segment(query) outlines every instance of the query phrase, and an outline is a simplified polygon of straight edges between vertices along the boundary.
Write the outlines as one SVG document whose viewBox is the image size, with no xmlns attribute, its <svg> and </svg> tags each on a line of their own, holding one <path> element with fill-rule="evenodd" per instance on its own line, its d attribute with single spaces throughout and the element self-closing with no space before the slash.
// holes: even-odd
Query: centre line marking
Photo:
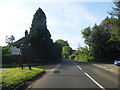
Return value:
<svg viewBox="0 0 120 90">
<path fill-rule="evenodd" d="M 72 62 L 76 65 L 77 65 L 77 67 L 81 70 L 83 69 L 80 67 L 74 62 Z"/>
<path fill-rule="evenodd" d="M 75 65 L 77 65 L 77 67 L 81 70 L 83 69 L 74 62 Z"/>
<path fill-rule="evenodd" d="M 77 65 L 77 67 L 81 70 L 83 69 Z"/>
<path fill-rule="evenodd" d="M 62 65 L 63 64 L 59 64 L 59 65 L 49 71 L 54 71 L 54 70 Z"/>
<path fill-rule="evenodd" d="M 107 90 L 105 88 L 96 81 L 88 74 L 85 72 L 84 71 L 85 75 L 86 75 L 99 87 L 103 90 Z"/>
</svg>

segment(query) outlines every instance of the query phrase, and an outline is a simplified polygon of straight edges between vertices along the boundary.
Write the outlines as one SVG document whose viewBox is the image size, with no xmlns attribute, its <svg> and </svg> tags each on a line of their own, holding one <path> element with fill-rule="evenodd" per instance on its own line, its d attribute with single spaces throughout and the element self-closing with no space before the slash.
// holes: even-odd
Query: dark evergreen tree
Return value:
<svg viewBox="0 0 120 90">
<path fill-rule="evenodd" d="M 82 34 L 85 39 L 85 41 L 88 43 L 85 43 L 89 46 L 90 52 L 90 53 L 95 59 L 95 61 L 106 62 L 112 62 L 116 59 L 119 58 L 118 52 L 119 53 L 120 53 L 120 49 L 119 48 L 120 44 L 118 40 L 119 40 L 115 33 L 114 33 L 117 27 L 116 28 L 117 23 L 117 19 L 115 18 L 110 18 L 106 17 L 101 23 L 101 24 L 97 26 L 95 23 L 95 25 L 92 29 L 91 32 L 89 28 L 86 28 L 86 29 L 82 31 Z M 88 32 L 88 31 L 90 31 L 89 35 Z"/>
<path fill-rule="evenodd" d="M 120 1 L 116 2 L 114 2 L 114 3 L 116 7 L 113 7 L 113 10 L 108 14 L 112 15 L 112 18 L 110 18 L 106 17 L 97 27 L 96 23 L 95 25 L 90 31 L 90 28 L 87 28 L 82 31 L 83 38 L 85 39 L 85 43 L 89 46 L 90 51 L 90 55 L 92 55 L 93 56 L 95 60 L 93 61 L 107 62 L 111 62 L 113 63 L 115 59 L 119 59 L 120 57 L 119 58 L 120 48 Z M 113 17 L 114 15 L 114 19 Z"/>
<path fill-rule="evenodd" d="M 110 12 L 109 13 L 110 15 L 118 17 L 120 20 L 120 1 L 116 1 L 118 2 L 114 1 L 114 3 L 116 7 L 111 8 L 114 9 Z"/>
<path fill-rule="evenodd" d="M 90 45 L 90 44 L 89 40 L 91 32 L 91 28 L 89 27 L 85 28 L 81 33 L 82 33 L 82 37 L 86 40 L 84 41 L 86 45 L 87 44 L 89 47 Z"/>
<path fill-rule="evenodd" d="M 38 60 L 47 62 L 45 61 L 48 61 L 55 60 L 54 53 L 54 44 L 51 38 L 51 35 L 47 28 L 46 21 L 46 16 L 42 9 L 40 8 L 39 8 L 34 15 L 31 26 L 30 31 L 31 32 L 27 35 L 25 44 L 30 44 L 30 45 L 32 49 L 33 54 L 32 55 Z"/>
<path fill-rule="evenodd" d="M 116 27 L 113 32 L 115 36 L 115 38 L 116 36 L 119 42 L 120 40 L 120 1 L 116 1 L 118 2 L 114 2 L 115 6 L 116 7 L 111 8 L 114 9 L 110 12 L 107 12 L 112 16 L 113 16 L 117 17 L 117 21 L 113 23 L 115 24 L 113 25 L 117 25 L 114 27 Z"/>
</svg>

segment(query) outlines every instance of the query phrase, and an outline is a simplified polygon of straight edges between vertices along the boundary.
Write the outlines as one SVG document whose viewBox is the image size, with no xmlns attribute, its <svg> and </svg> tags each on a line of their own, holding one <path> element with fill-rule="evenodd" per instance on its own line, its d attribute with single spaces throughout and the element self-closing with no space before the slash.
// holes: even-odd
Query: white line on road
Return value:
<svg viewBox="0 0 120 90">
<path fill-rule="evenodd" d="M 93 82 L 103 90 L 107 90 L 105 88 L 96 81 L 88 74 L 85 72 L 84 72 Z"/>
<path fill-rule="evenodd" d="M 83 69 L 77 65 L 77 67 L 81 70 Z"/>
<path fill-rule="evenodd" d="M 49 71 L 54 71 L 54 70 L 62 65 L 63 64 L 59 64 L 59 65 Z"/>
<path fill-rule="evenodd" d="M 81 70 L 83 69 L 75 63 L 76 62 L 72 62 L 76 65 L 77 65 L 77 67 Z"/>
</svg>

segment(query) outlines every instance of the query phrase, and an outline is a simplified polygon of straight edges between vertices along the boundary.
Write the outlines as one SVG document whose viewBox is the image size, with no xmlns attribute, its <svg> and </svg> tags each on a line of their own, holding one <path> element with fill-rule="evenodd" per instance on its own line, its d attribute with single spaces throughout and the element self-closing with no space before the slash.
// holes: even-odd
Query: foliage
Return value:
<svg viewBox="0 0 120 90">
<path fill-rule="evenodd" d="M 39 8 L 34 15 L 34 17 L 31 25 L 30 32 L 27 37 L 26 40 L 26 48 L 28 43 L 29 44 L 30 44 L 33 50 L 31 51 L 35 53 L 32 55 L 36 55 L 34 57 L 44 60 L 50 55 L 50 52 L 52 45 L 53 44 L 51 39 L 50 38 L 50 34 L 46 27 L 46 18 L 45 14 L 42 10 L 42 9 Z"/>
<path fill-rule="evenodd" d="M 53 55 L 56 60 L 57 58 L 57 61 L 61 61 L 62 55 L 62 49 L 61 45 L 56 42 L 54 44 L 54 48 Z"/>
<path fill-rule="evenodd" d="M 87 32 L 84 32 L 87 30 L 85 29 L 82 33 L 82 34 L 85 39 L 85 41 L 87 41 L 86 45 L 87 44 L 89 46 L 90 50 L 90 54 L 93 58 L 94 56 L 95 61 L 100 62 L 113 62 L 115 58 L 116 59 L 119 58 L 118 52 L 119 54 L 120 52 L 120 45 L 119 36 L 116 34 L 118 29 L 117 22 L 118 24 L 117 19 L 113 18 L 110 18 L 106 17 L 101 23 L 100 25 L 96 25 L 95 23 L 95 26 L 89 31 L 91 31 L 89 35 L 88 36 L 85 34 L 83 34 Z"/>
<path fill-rule="evenodd" d="M 65 46 L 69 46 L 68 41 L 65 41 L 61 39 L 54 41 L 59 44 L 63 47 Z"/>
<path fill-rule="evenodd" d="M 10 54 L 10 49 L 12 46 L 13 45 L 9 44 L 6 46 L 2 47 L 2 54 Z"/>
<path fill-rule="evenodd" d="M 29 58 L 33 58 L 32 60 L 38 59 L 44 62 L 56 61 L 59 57 L 60 59 L 60 55 L 58 55 L 58 57 L 54 55 L 59 54 L 61 54 L 60 51 L 58 53 L 54 53 L 57 51 L 57 47 L 60 47 L 55 45 L 57 44 L 54 44 L 51 38 L 51 35 L 48 29 L 47 30 L 46 20 L 46 16 L 42 9 L 40 8 L 39 8 L 34 15 L 34 18 L 33 18 L 30 30 L 30 32 L 27 36 L 25 42 L 23 46 L 25 48 L 22 48 L 23 53 L 23 57 L 24 56 L 33 56 Z M 28 53 L 30 55 L 27 55 L 27 53 L 28 51 L 32 53 Z M 25 54 L 24 52 L 26 52 L 26 55 Z"/>
<path fill-rule="evenodd" d="M 7 44 L 13 44 L 13 42 L 15 39 L 16 38 L 12 35 L 10 36 L 6 36 L 6 39 L 5 40 Z"/>
<path fill-rule="evenodd" d="M 93 60 L 93 58 L 90 54 L 90 51 L 88 47 L 86 46 L 84 47 L 79 47 L 78 50 L 77 50 L 72 53 L 73 54 L 69 56 L 69 59 L 73 59 L 83 61 L 88 61 L 88 62 Z"/>
<path fill-rule="evenodd" d="M 89 50 L 89 54 L 84 53 L 86 52 L 81 52 L 86 50 L 83 49 L 77 50 L 78 55 L 74 58 L 78 59 L 82 59 L 81 58 L 90 60 L 94 59 L 95 62 L 112 62 L 116 59 L 120 58 L 119 56 L 120 50 L 120 1 L 116 2 L 114 2 L 114 3 L 116 7 L 113 7 L 113 10 L 111 12 L 107 12 L 112 16 L 111 18 L 107 17 L 99 24 L 101 25 L 97 25 L 95 24 L 93 28 L 88 27 L 86 28 L 81 32 L 83 37 L 86 40 L 84 41 L 87 46 L 88 44 Z"/>
<path fill-rule="evenodd" d="M 90 51 L 88 47 L 79 47 L 77 51 L 76 52 L 77 54 L 76 59 L 79 60 L 89 61 L 90 55 Z"/>
<path fill-rule="evenodd" d="M 5 40 L 8 45 L 3 47 L 2 48 L 2 54 L 10 54 L 11 47 L 13 46 L 13 42 L 15 39 L 16 38 L 12 35 L 10 36 L 6 36 L 6 39 Z"/>
<path fill-rule="evenodd" d="M 115 16 L 119 18 L 120 18 L 120 1 L 116 2 L 114 2 L 114 3 L 116 7 L 111 8 L 114 9 L 110 12 L 109 13 L 110 15 Z"/>
<path fill-rule="evenodd" d="M 69 45 L 68 41 L 65 41 L 61 39 L 57 40 L 56 39 L 55 43 L 60 46 L 58 47 L 61 47 L 61 52 L 62 50 L 61 54 L 62 52 L 62 57 L 66 58 L 70 58 L 69 57 L 72 53 L 73 51 L 71 47 L 69 47 Z"/>
<path fill-rule="evenodd" d="M 75 55 L 71 55 L 70 54 L 69 59 L 75 59 L 76 56 Z"/>
<path fill-rule="evenodd" d="M 23 70 L 19 68 L 8 68 L 4 69 L 0 69 L 1 72 L 2 70 L 2 87 L 5 88 L 6 87 L 10 88 L 10 86 L 14 86 L 17 85 L 16 89 L 17 88 L 20 86 L 19 83 L 20 85 L 20 83 L 28 80 L 31 79 L 37 75 L 43 72 L 45 70 L 38 68 L 34 68 L 31 70 L 30 70 L 27 68 L 23 69 Z"/>
<path fill-rule="evenodd" d="M 91 29 L 92 28 L 88 27 L 86 28 L 81 32 L 83 36 L 81 36 L 85 39 L 84 43 L 85 41 L 85 45 L 86 43 L 89 47 L 89 37 L 91 33 Z"/>
<path fill-rule="evenodd" d="M 115 6 L 116 7 L 113 7 L 111 12 L 107 12 L 112 16 L 113 19 L 115 15 L 115 17 L 116 17 L 118 18 L 114 18 L 117 20 L 113 23 L 114 25 L 114 29 L 112 30 L 113 34 L 113 37 L 117 38 L 120 42 L 120 1 L 117 2 L 114 2 Z"/>
<path fill-rule="evenodd" d="M 62 49 L 62 55 L 64 58 L 68 58 L 70 54 L 71 56 L 72 53 L 72 48 L 68 46 L 64 46 Z"/>
</svg>

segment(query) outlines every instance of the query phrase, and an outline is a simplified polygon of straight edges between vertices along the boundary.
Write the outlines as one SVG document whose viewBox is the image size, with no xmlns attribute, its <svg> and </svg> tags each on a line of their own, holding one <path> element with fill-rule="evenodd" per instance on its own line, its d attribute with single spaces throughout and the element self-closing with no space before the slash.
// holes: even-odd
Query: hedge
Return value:
<svg viewBox="0 0 120 90">
<path fill-rule="evenodd" d="M 90 57 L 86 55 L 78 55 L 74 56 L 76 55 L 72 55 L 68 57 L 70 58 L 68 59 L 73 59 L 78 60 L 89 61 L 87 62 L 92 61 L 95 59 L 92 57 Z"/>
<path fill-rule="evenodd" d="M 76 56 L 75 55 L 71 55 L 70 54 L 69 59 L 75 59 Z"/>
<path fill-rule="evenodd" d="M 18 63 L 18 61 L 20 58 L 20 56 L 18 55 L 6 54 L 4 55 L 2 55 L 2 64 L 9 64 Z"/>
</svg>

